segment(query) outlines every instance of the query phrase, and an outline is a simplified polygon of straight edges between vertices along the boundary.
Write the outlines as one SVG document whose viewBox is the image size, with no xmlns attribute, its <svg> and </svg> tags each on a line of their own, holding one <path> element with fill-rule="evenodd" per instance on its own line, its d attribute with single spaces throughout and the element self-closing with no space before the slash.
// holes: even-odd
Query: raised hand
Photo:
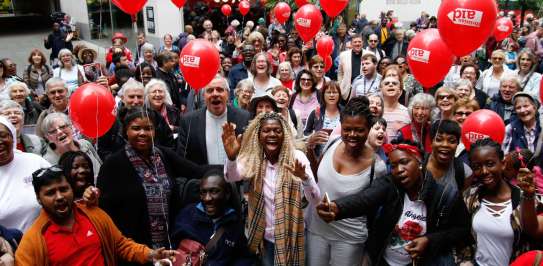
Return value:
<svg viewBox="0 0 543 266">
<path fill-rule="evenodd" d="M 157 262 L 161 265 L 171 265 L 170 261 L 171 262 L 175 262 L 175 256 L 179 254 L 179 252 L 175 250 L 167 250 L 164 248 L 158 248 L 160 249 L 153 250 L 149 253 L 148 257 L 148 261 L 153 263 Z"/>
<path fill-rule="evenodd" d="M 409 253 L 412 258 L 412 259 L 416 259 L 422 257 L 422 255 L 426 249 L 429 243 L 429 239 L 427 237 L 423 236 L 424 237 L 419 237 L 413 240 L 408 244 L 405 246 L 405 250 Z"/>
<path fill-rule="evenodd" d="M 231 123 L 226 123 L 221 127 L 223 128 L 222 139 L 225 152 L 229 160 L 232 161 L 236 160 L 238 154 L 239 154 L 241 143 L 241 137 L 236 137 L 235 128 L 235 124 Z"/>
<path fill-rule="evenodd" d="M 98 206 L 99 193 L 99 189 L 95 187 L 91 186 L 85 189 L 84 193 L 82 198 L 85 203 L 87 207 L 94 207 Z"/>
<path fill-rule="evenodd" d="M 285 167 L 290 173 L 299 178 L 305 181 L 309 178 L 308 177 L 305 171 L 305 165 L 304 165 L 300 162 L 297 160 L 296 159 L 293 166 L 285 165 Z"/>
<path fill-rule="evenodd" d="M 321 144 L 325 144 L 327 143 L 329 138 L 329 134 L 325 131 L 321 130 L 315 132 L 308 138 L 308 142 L 307 143 L 309 147 L 315 147 L 315 145 Z"/>
</svg>

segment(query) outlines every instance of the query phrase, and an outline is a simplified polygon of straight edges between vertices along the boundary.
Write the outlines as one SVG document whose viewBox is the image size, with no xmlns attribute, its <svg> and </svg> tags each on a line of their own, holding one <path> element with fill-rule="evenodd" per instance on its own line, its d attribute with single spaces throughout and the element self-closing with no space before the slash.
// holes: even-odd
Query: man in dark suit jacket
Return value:
<svg viewBox="0 0 543 266">
<path fill-rule="evenodd" d="M 384 47 L 385 52 L 388 56 L 394 60 L 397 56 L 401 56 L 400 55 L 405 57 L 407 54 L 407 49 L 409 44 L 405 37 L 405 32 L 403 29 L 399 28 L 394 30 L 394 36 L 391 37 L 385 42 Z"/>
<path fill-rule="evenodd" d="M 228 81 L 220 76 L 216 76 L 204 89 L 204 99 L 207 107 L 192 112 L 184 116 L 181 122 L 179 135 L 177 139 L 177 153 L 191 161 L 197 164 L 206 164 L 223 165 L 226 158 L 222 142 L 222 125 L 227 122 L 236 124 L 236 134 L 242 134 L 247 125 L 250 118 L 250 114 L 244 110 L 238 109 L 231 106 L 227 106 L 229 95 Z"/>
</svg>

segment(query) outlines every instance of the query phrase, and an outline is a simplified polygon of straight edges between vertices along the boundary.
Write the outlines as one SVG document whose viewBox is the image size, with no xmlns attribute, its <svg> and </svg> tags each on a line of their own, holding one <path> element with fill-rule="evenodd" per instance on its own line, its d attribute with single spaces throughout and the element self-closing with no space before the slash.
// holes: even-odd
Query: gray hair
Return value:
<svg viewBox="0 0 543 266">
<path fill-rule="evenodd" d="M 24 90 L 27 96 L 30 95 L 31 92 L 26 83 L 24 83 L 19 81 L 15 81 L 10 83 L 9 83 L 5 90 L 4 90 L 8 95 L 8 98 L 12 98 L 9 95 L 11 92 L 12 88 L 17 87 L 22 87 Z"/>
<path fill-rule="evenodd" d="M 58 56 L 59 63 L 61 67 L 64 67 L 64 64 L 61 59 L 63 55 L 70 55 L 72 60 L 71 61 L 73 66 L 75 66 L 75 60 L 73 56 L 73 53 L 68 49 L 64 48 L 59 51 Z"/>
<path fill-rule="evenodd" d="M 413 109 L 416 105 L 420 105 L 426 107 L 427 107 L 431 110 L 435 107 L 436 103 L 434 98 L 432 95 L 425 93 L 418 93 L 411 98 L 408 105 L 408 111 L 411 117 Z"/>
<path fill-rule="evenodd" d="M 234 93 L 235 97 L 236 96 L 245 88 L 248 88 L 252 90 L 254 94 L 255 90 L 253 84 L 249 79 L 244 79 L 237 83 Z"/>
<path fill-rule="evenodd" d="M 42 123 L 41 129 L 44 134 L 48 134 L 48 132 L 53 123 L 56 119 L 60 119 L 67 125 L 71 127 L 72 123 L 69 117 L 65 114 L 61 112 L 54 112 L 49 114 L 44 118 L 44 119 Z"/>
<path fill-rule="evenodd" d="M 143 91 L 145 91 L 143 84 L 137 81 L 133 78 L 129 78 L 128 81 L 125 82 L 118 93 L 118 96 L 122 97 L 127 90 L 135 90 L 139 89 Z"/>
<path fill-rule="evenodd" d="M 150 102 L 148 97 L 150 92 L 153 88 L 158 86 L 159 87 L 163 90 L 165 95 L 164 98 L 164 102 L 169 105 L 173 104 L 168 88 L 165 82 L 161 80 L 153 78 L 147 84 L 144 89 L 144 93 L 145 103 L 146 106 L 150 106 Z"/>
<path fill-rule="evenodd" d="M 51 86 L 52 87 L 54 86 L 52 85 L 62 84 L 62 87 L 66 89 L 68 92 L 68 88 L 65 81 L 60 78 L 56 77 L 51 77 L 53 78 L 48 79 L 46 83 L 45 84 L 45 93 L 47 93 Z"/>
<path fill-rule="evenodd" d="M 155 53 L 155 49 L 153 45 L 149 43 L 144 43 L 146 44 L 143 44 L 140 50 L 142 51 L 142 53 L 146 51 L 150 51 L 149 50 L 153 52 L 154 53 Z"/>
<path fill-rule="evenodd" d="M 295 74 L 290 63 L 291 62 L 286 61 L 281 63 L 278 66 L 278 70 L 276 76 L 277 79 L 281 78 L 280 77 L 279 69 L 284 66 L 286 66 L 288 68 L 290 75 L 290 77 L 293 81 L 295 78 Z"/>
<path fill-rule="evenodd" d="M 205 88 L 206 87 L 212 82 L 216 80 L 220 80 L 225 83 L 225 89 L 229 92 L 230 92 L 229 83 L 227 79 L 220 74 L 218 74 L 220 73 L 216 74 L 214 78 L 207 84 L 206 84 Z"/>
<path fill-rule="evenodd" d="M 23 114 L 23 122 L 24 120 L 24 110 L 22 106 L 18 103 L 12 100 L 3 100 L 1 101 L 0 102 L 0 112 L 1 112 L 7 109 L 16 108 Z"/>
<path fill-rule="evenodd" d="M 502 76 L 500 80 L 500 88 L 502 83 L 508 81 L 512 81 L 517 87 L 517 91 L 521 91 L 522 90 L 522 86 L 517 74 L 511 73 L 507 73 Z"/>
<path fill-rule="evenodd" d="M 455 91 L 458 87 L 465 86 L 469 86 L 473 91 L 473 85 L 471 81 L 467 79 L 459 79 L 454 85 L 454 87 Z"/>
</svg>

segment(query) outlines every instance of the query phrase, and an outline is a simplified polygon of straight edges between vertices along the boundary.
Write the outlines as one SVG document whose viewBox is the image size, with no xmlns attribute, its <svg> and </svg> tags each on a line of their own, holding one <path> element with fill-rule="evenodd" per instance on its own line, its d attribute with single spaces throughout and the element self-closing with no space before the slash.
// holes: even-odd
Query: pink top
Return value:
<svg viewBox="0 0 543 266">
<path fill-rule="evenodd" d="M 305 128 L 306 122 L 311 112 L 320 106 L 317 95 L 316 91 L 312 93 L 311 98 L 306 102 L 302 102 L 301 98 L 301 94 L 297 94 L 295 99 L 294 100 L 292 107 L 293 110 L 300 112 L 300 117 L 304 128 Z"/>
<path fill-rule="evenodd" d="M 388 141 L 391 141 L 397 138 L 399 130 L 406 125 L 410 124 L 411 121 L 408 110 L 405 106 L 399 104 L 395 110 L 389 111 L 383 111 L 383 118 L 386 120 L 387 124 L 386 132 Z"/>
<path fill-rule="evenodd" d="M 275 204 L 274 203 L 278 168 L 277 164 L 273 165 L 266 161 L 266 168 L 262 191 L 264 195 L 264 201 L 265 219 L 266 225 L 264 239 L 273 243 L 275 242 L 274 233 Z M 307 180 L 302 182 L 305 196 L 307 200 L 315 206 L 318 205 L 321 198 L 319 188 L 316 183 L 308 160 L 304 153 L 298 150 L 294 150 L 294 157 L 305 166 L 305 171 L 308 178 Z M 234 182 L 242 180 L 244 178 L 239 174 L 243 172 L 244 166 L 236 161 L 227 160 L 225 167 L 225 179 L 229 182 Z"/>
</svg>

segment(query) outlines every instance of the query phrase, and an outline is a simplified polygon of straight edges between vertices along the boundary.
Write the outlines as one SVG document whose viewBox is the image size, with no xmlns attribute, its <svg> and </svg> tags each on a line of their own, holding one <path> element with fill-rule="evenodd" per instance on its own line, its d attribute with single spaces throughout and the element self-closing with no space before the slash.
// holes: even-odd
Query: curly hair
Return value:
<svg viewBox="0 0 543 266">
<path fill-rule="evenodd" d="M 369 108 L 369 99 L 365 96 L 358 96 L 351 99 L 340 113 L 340 122 L 344 121 L 345 117 L 350 116 L 359 116 L 364 117 L 367 123 L 368 129 L 372 127 L 375 119 Z"/>
<path fill-rule="evenodd" d="M 295 148 L 290 128 L 287 121 L 280 114 L 272 112 L 273 113 L 263 113 L 257 116 L 251 121 L 243 135 L 239 154 L 237 160 L 245 166 L 244 173 L 240 173 L 247 179 L 260 178 L 264 178 L 266 169 L 263 157 L 264 157 L 264 151 L 262 146 L 259 141 L 259 137 L 262 125 L 265 121 L 272 120 L 278 121 L 281 125 L 284 137 L 278 160 L 278 165 L 282 166 L 291 164 L 294 160 L 294 152 Z M 298 179 L 291 174 L 285 167 L 279 167 L 278 176 L 283 176 Z"/>
</svg>

